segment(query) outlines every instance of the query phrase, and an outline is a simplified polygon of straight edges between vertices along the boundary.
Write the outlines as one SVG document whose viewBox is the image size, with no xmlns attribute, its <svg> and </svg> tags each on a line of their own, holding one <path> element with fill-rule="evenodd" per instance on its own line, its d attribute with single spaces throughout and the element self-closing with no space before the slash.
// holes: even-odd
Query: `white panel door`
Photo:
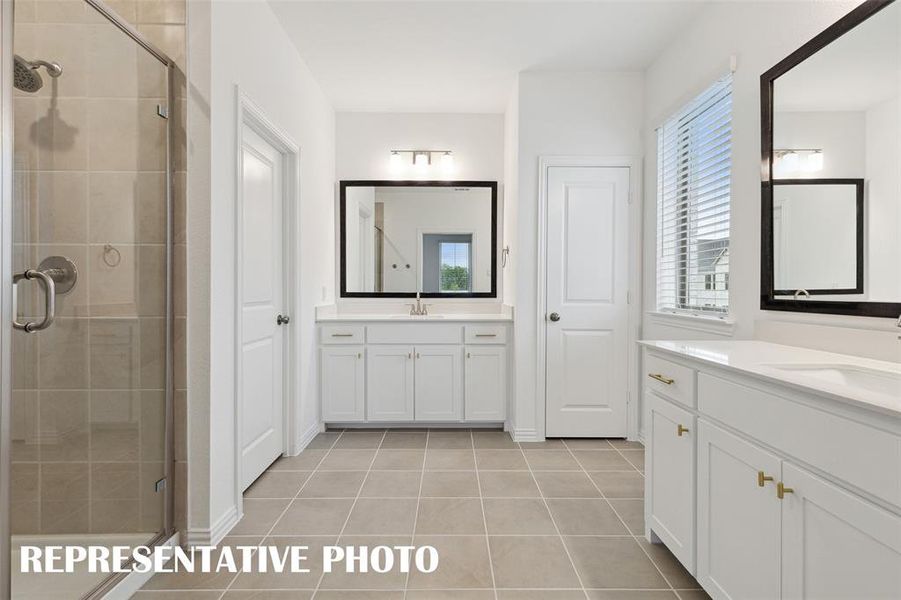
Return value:
<svg viewBox="0 0 901 600">
<path fill-rule="evenodd" d="M 462 419 L 463 407 L 463 380 L 462 347 L 457 345 L 436 345 L 432 346 L 416 346 L 415 351 L 415 408 L 414 413 L 416 421 L 458 421 Z"/>
<path fill-rule="evenodd" d="M 465 347 L 465 419 L 471 421 L 501 421 L 505 420 L 507 369 L 506 348 L 499 346 L 470 345 Z"/>
<path fill-rule="evenodd" d="M 901 599 L 901 517 L 883 510 L 786 462 L 783 467 L 783 482 L 793 493 L 786 493 L 782 502 L 783 538 L 782 599 L 841 600 L 852 598 L 872 600 Z"/>
<path fill-rule="evenodd" d="M 628 209 L 630 173 L 628 168 L 584 167 L 549 167 L 547 182 L 547 289 L 546 434 L 551 437 L 624 437 L 627 432 L 627 337 L 628 227 Z"/>
<path fill-rule="evenodd" d="M 697 579 L 714 600 L 759 600 L 780 598 L 781 562 L 781 504 L 776 495 L 776 485 L 781 475 L 781 461 L 771 454 L 701 419 L 699 423 L 697 495 L 698 507 L 697 550 Z M 759 481 L 760 472 L 773 480 Z"/>
<path fill-rule="evenodd" d="M 365 392 L 364 346 L 332 346 L 322 348 L 320 358 L 320 378 L 323 420 L 327 422 L 346 422 L 363 421 L 365 417 L 365 408 L 364 404 Z"/>
<path fill-rule="evenodd" d="M 695 573 L 695 426 L 692 414 L 648 391 L 644 396 L 649 410 L 648 436 L 651 440 L 649 458 L 649 496 L 652 500 L 648 507 L 648 525 L 690 572 Z"/>
<path fill-rule="evenodd" d="M 242 230 L 241 285 L 242 292 L 241 370 L 242 388 L 240 392 L 241 411 L 240 440 L 242 455 L 241 473 L 242 485 L 245 489 L 275 460 L 282 454 L 284 447 L 283 422 L 283 381 L 284 327 L 277 324 L 277 315 L 284 309 L 282 239 L 282 157 L 278 151 L 245 125 L 243 129 L 242 213 L 240 217 Z"/>
<path fill-rule="evenodd" d="M 412 346 L 400 345 L 368 345 L 366 363 L 367 379 L 366 391 L 367 405 L 367 418 L 371 421 L 411 421 L 414 416 L 413 398 L 414 394 L 414 350 Z"/>
</svg>

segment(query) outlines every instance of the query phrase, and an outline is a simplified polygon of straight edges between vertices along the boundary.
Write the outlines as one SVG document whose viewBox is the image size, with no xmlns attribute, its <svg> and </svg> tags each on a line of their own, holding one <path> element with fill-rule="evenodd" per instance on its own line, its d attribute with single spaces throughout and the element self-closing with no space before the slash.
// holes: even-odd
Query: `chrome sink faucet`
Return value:
<svg viewBox="0 0 901 600">
<path fill-rule="evenodd" d="M 416 303 L 411 305 L 410 316 L 428 316 L 428 305 L 421 303 L 420 292 L 417 292 L 416 297 Z"/>
</svg>

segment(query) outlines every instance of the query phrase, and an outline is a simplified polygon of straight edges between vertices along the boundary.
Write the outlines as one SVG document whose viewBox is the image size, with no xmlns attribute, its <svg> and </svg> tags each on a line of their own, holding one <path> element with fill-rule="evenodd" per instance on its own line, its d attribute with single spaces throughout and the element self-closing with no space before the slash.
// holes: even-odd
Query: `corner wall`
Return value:
<svg viewBox="0 0 901 600">
<path fill-rule="evenodd" d="M 882 319 L 765 311 L 759 309 L 760 154 L 759 75 L 859 4 L 855 2 L 739 2 L 711 4 L 697 16 L 691 28 L 683 32 L 646 71 L 646 103 L 644 127 L 646 153 L 644 219 L 644 311 L 653 311 L 656 305 L 655 272 L 656 210 L 656 149 L 655 130 L 665 118 L 727 71 L 731 54 L 737 57 L 733 96 L 733 168 L 730 295 L 731 315 L 735 322 L 733 331 L 716 334 L 684 326 L 677 327 L 645 314 L 642 336 L 647 339 L 747 339 L 756 337 L 781 342 L 806 343 L 818 348 L 848 352 L 890 360 L 898 360 L 898 346 L 891 331 L 894 327 L 893 319 Z"/>
<path fill-rule="evenodd" d="M 518 108 L 516 153 L 518 166 L 515 246 L 512 250 L 516 284 L 516 306 L 514 332 L 515 370 L 514 433 L 523 439 L 536 436 L 541 439 L 544 433 L 544 404 L 539 405 L 536 390 L 537 332 L 536 328 L 538 239 L 537 234 L 539 156 L 641 156 L 643 152 L 641 134 L 643 95 L 643 74 L 630 72 L 524 72 L 519 75 L 517 99 L 513 105 Z"/>
<path fill-rule="evenodd" d="M 321 249 L 334 247 L 335 113 L 269 6 L 264 0 L 248 0 L 240 2 L 214 2 L 209 5 L 209 134 L 204 138 L 191 135 L 192 146 L 209 141 L 209 195 L 190 197 L 189 232 L 196 232 L 199 252 L 192 254 L 189 240 L 189 267 L 208 272 L 209 314 L 191 313 L 191 307 L 202 309 L 202 298 L 193 304 L 189 295 L 189 325 L 194 318 L 215 324 L 204 332 L 204 323 L 192 323 L 191 332 L 209 339 L 189 339 L 192 359 L 201 363 L 189 394 L 191 448 L 198 450 L 189 454 L 190 486 L 189 541 L 202 541 L 205 534 L 215 538 L 231 519 L 235 508 L 235 394 L 234 383 L 235 311 L 234 296 L 235 282 L 236 86 L 264 111 L 268 118 L 300 146 L 300 193 L 298 201 L 300 277 L 295 290 L 298 306 L 294 318 L 298 360 L 294 373 L 296 384 L 294 442 L 318 427 L 314 315 L 314 305 L 333 299 L 334 257 Z M 198 94 L 194 108 L 199 121 L 204 117 L 203 94 Z M 208 263 L 203 264 L 205 225 L 208 221 Z M 201 355 L 208 353 L 206 373 Z M 201 173 L 205 168 L 201 161 L 195 168 Z M 198 296 L 206 295 L 206 290 L 196 290 Z"/>
</svg>

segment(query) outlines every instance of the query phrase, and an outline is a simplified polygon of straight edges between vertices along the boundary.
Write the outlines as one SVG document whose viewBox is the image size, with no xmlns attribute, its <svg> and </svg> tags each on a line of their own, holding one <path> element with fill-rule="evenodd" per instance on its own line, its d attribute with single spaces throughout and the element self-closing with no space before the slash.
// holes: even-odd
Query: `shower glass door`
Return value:
<svg viewBox="0 0 901 600">
<path fill-rule="evenodd" d="M 168 275 L 169 258 L 168 65 L 88 2 L 76 0 L 65 2 L 15 2 L 16 89 L 14 93 L 14 131 L 13 268 L 17 274 L 16 319 L 24 327 L 13 332 L 11 470 L 12 598 L 81 598 L 104 584 L 104 576 L 84 572 L 68 575 L 18 573 L 17 549 L 24 545 L 146 545 L 166 531 L 167 416 L 169 312 Z"/>
</svg>

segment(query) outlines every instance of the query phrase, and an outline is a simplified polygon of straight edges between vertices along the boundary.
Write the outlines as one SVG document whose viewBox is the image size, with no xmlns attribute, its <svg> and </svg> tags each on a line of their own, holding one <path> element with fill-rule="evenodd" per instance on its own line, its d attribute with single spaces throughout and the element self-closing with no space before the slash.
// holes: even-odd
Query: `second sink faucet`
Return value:
<svg viewBox="0 0 901 600">
<path fill-rule="evenodd" d="M 416 297 L 416 303 L 411 305 L 410 316 L 424 316 L 428 315 L 428 309 L 427 304 L 421 303 L 420 296 L 420 292 L 417 292 Z"/>
</svg>

